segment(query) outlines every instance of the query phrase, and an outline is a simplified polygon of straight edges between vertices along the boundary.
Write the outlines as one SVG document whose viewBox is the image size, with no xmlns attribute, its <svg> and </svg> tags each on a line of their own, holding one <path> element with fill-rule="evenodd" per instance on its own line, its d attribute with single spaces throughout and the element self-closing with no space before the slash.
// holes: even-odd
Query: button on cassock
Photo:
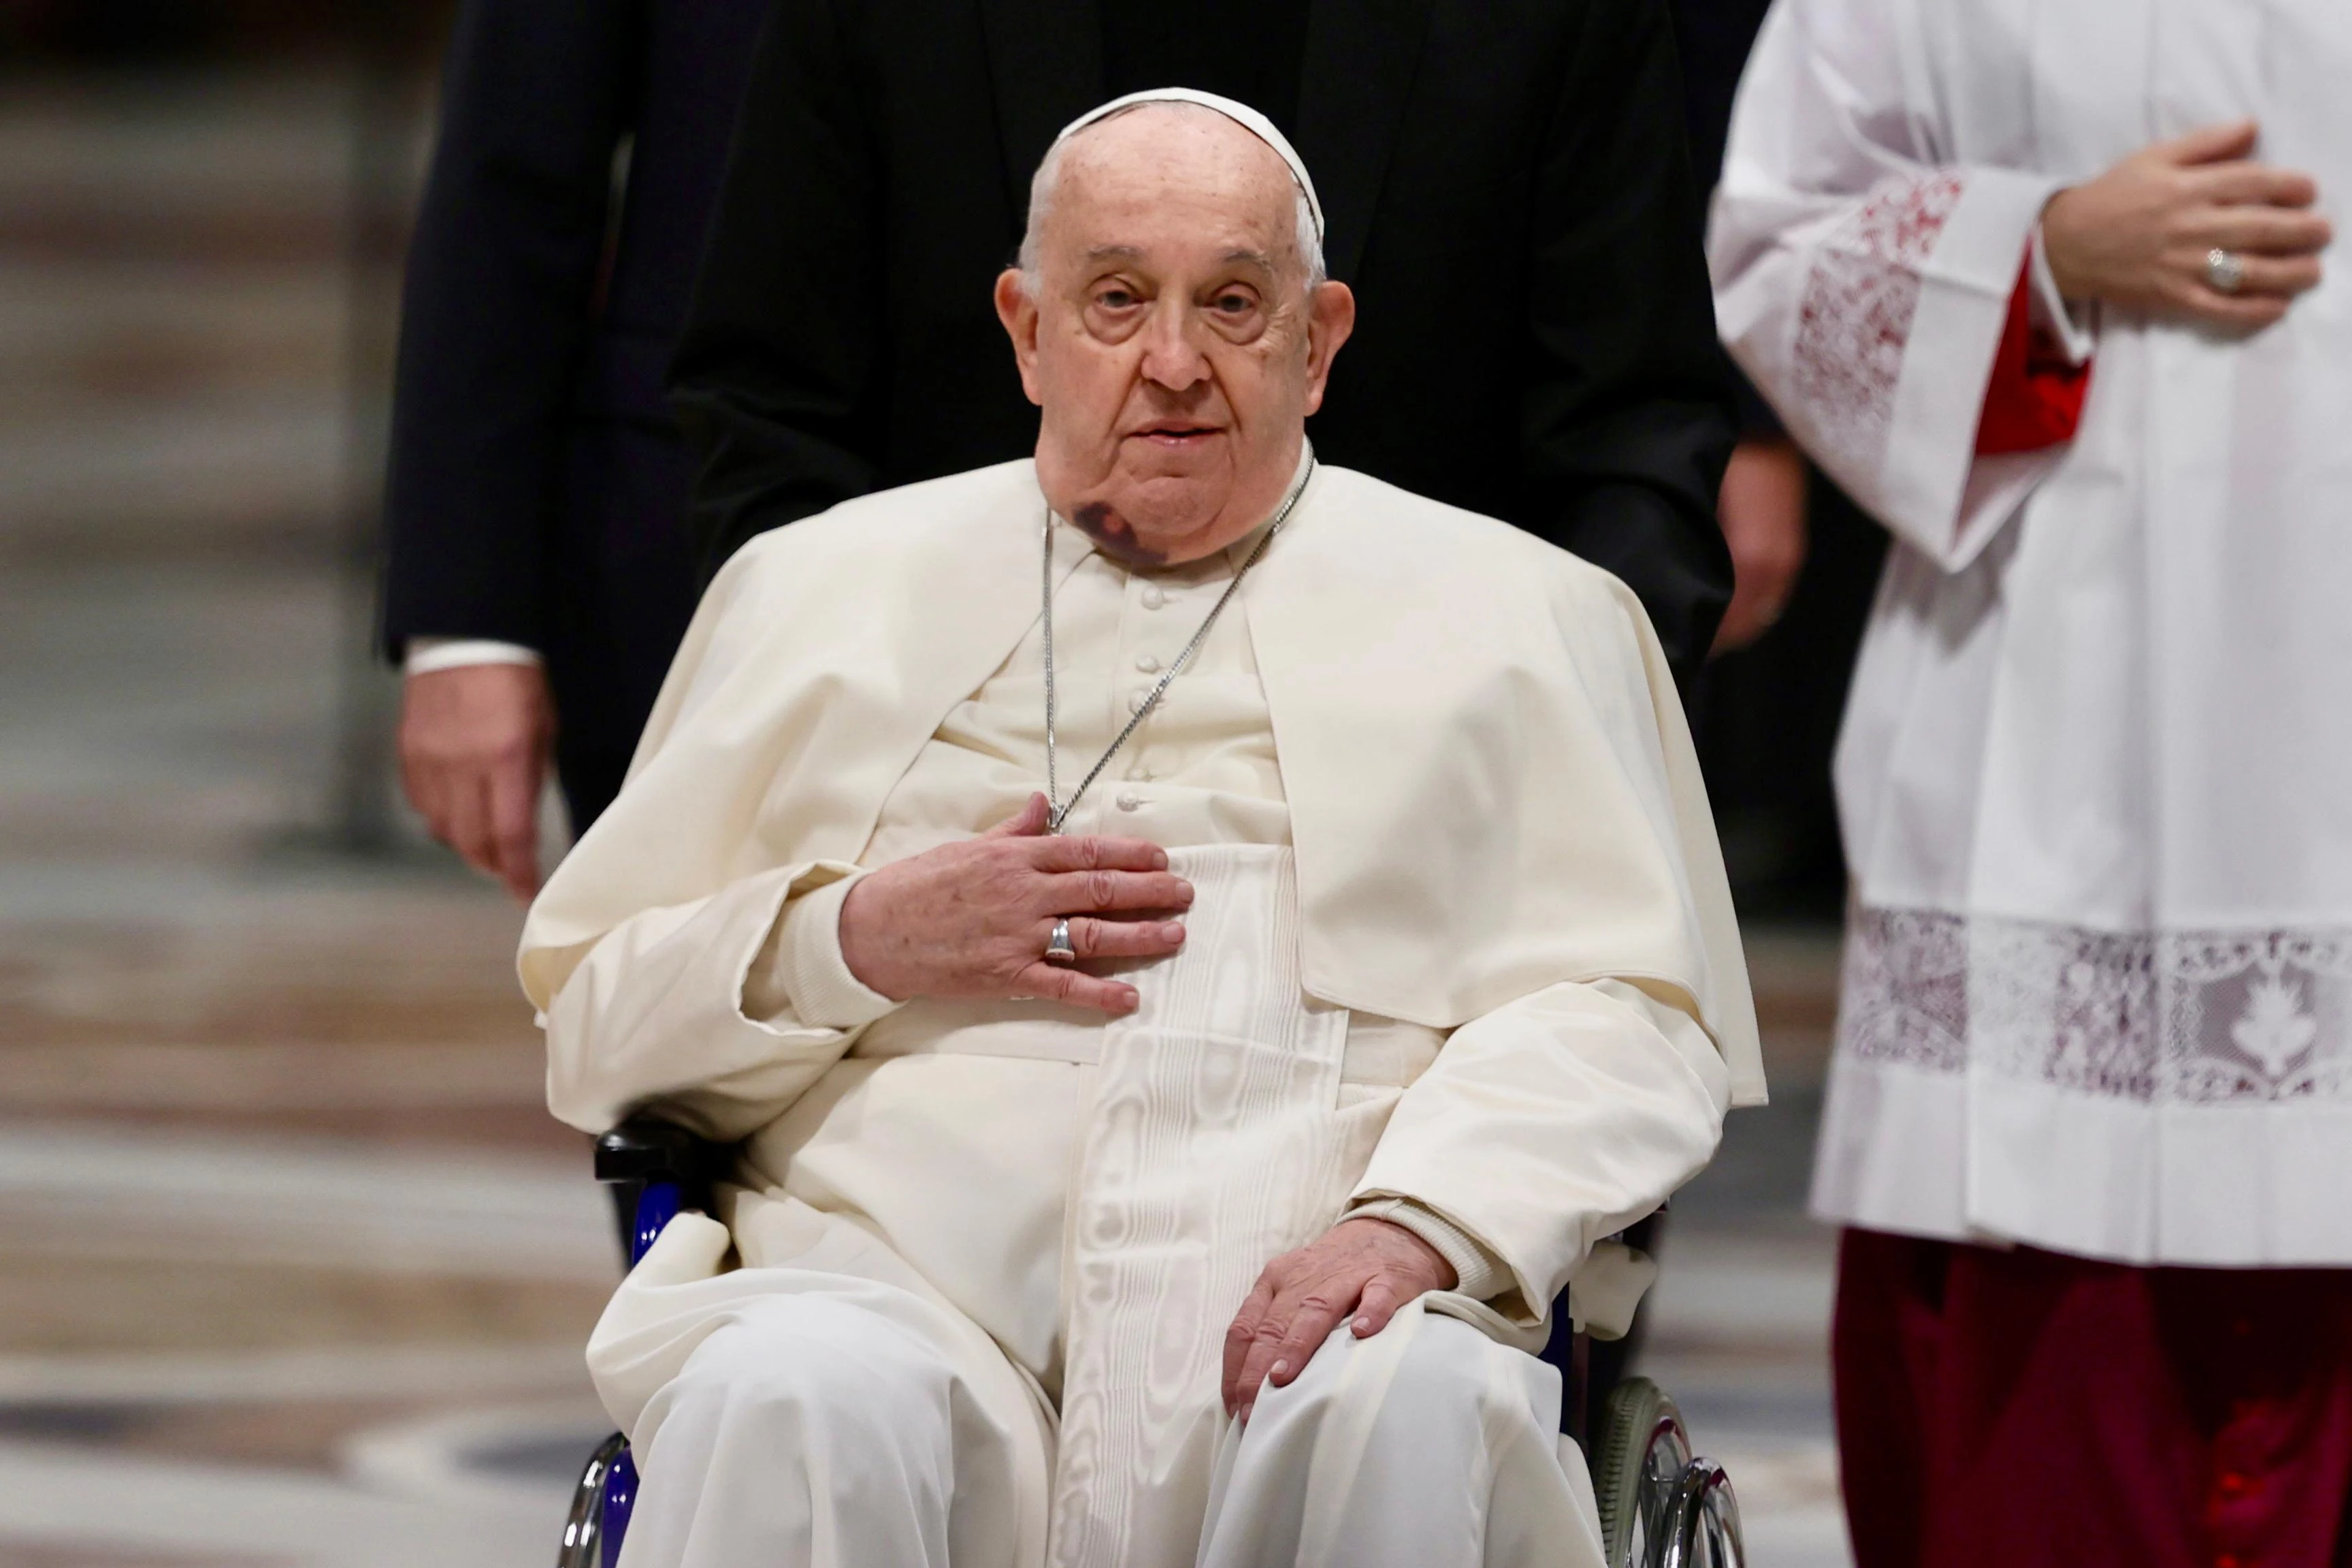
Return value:
<svg viewBox="0 0 2352 1568">
<path fill-rule="evenodd" d="M 1126 812 L 1134 812 L 1142 805 L 1139 795 L 1130 791 L 1120 793 L 1114 801 L 1119 810 Z"/>
<path fill-rule="evenodd" d="M 1146 610 L 1157 610 L 1165 605 L 1167 596 L 1161 588 L 1155 583 L 1143 586 L 1139 595 L 1139 602 Z"/>
<path fill-rule="evenodd" d="M 1138 654 L 1134 661 L 1135 667 L 1139 671 L 1148 674 L 1155 673 L 1160 668 L 1160 663 L 1156 657 L 1149 653 Z"/>
</svg>

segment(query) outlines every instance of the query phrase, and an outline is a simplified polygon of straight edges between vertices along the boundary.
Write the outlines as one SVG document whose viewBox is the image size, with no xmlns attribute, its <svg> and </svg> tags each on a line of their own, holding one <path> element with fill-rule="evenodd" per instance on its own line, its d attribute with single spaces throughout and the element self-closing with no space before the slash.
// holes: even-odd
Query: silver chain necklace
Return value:
<svg viewBox="0 0 2352 1568">
<path fill-rule="evenodd" d="M 1043 531 L 1042 608 L 1045 731 L 1049 812 L 1047 831 L 1058 834 L 1070 813 L 1118 752 L 1156 709 L 1168 688 L 1200 647 L 1252 567 L 1259 560 L 1300 499 L 1315 467 L 1310 456 L 1307 466 L 1195 633 L 1133 711 L 1132 716 L 1064 803 L 1058 793 L 1056 728 L 1057 710 L 1053 613 L 1055 514 L 1049 505 Z"/>
</svg>

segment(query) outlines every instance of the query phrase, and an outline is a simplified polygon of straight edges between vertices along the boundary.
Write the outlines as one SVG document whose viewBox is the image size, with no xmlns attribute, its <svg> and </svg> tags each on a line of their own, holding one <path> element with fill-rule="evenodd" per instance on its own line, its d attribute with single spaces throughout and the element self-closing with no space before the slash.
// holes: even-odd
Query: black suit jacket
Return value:
<svg viewBox="0 0 2352 1568">
<path fill-rule="evenodd" d="M 1686 121 L 1693 163 L 1701 189 L 1711 192 L 1719 180 L 1734 99 L 1750 49 L 1769 5 L 1769 0 L 1672 0 L 1670 7 L 1685 80 Z M 1782 427 L 1764 400 L 1727 360 L 1727 368 L 1737 388 L 1740 433 L 1743 438 L 1768 438 L 1782 435 Z"/>
<path fill-rule="evenodd" d="M 1427 495 L 1513 521 L 1615 572 L 1639 593 L 1679 663 L 1702 657 L 1731 583 L 1713 503 L 1732 435 L 1729 399 L 1715 336 L 1670 27 L 1659 0 L 1312 0 L 1295 138 L 1328 212 L 1330 269 L 1357 290 L 1360 318 L 1310 431 L 1319 454 Z M 756 61 L 711 242 L 672 379 L 673 405 L 703 458 L 693 520 L 710 567 L 751 535 L 870 489 L 1001 460 L 1033 450 L 1036 428 L 989 298 L 992 280 L 1017 247 L 1031 174 L 1058 128 L 1106 97 L 1096 0 L 776 0 Z"/>
<path fill-rule="evenodd" d="M 441 132 L 407 267 L 388 480 L 383 637 L 393 658 L 412 636 L 485 637 L 523 644 L 546 656 L 560 712 L 559 763 L 579 826 L 613 794 L 692 606 L 696 584 L 683 517 L 693 468 L 664 405 L 663 378 L 683 321 L 765 0 L 466 0 L 458 13 L 445 74 Z M 613 220 L 617 154 L 627 147 L 625 194 Z"/>
</svg>

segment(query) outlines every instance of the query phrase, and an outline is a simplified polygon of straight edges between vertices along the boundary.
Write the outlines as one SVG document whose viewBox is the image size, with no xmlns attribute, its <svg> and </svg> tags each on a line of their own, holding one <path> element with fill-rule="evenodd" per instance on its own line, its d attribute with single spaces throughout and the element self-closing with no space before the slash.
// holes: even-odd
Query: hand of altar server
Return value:
<svg viewBox="0 0 2352 1568">
<path fill-rule="evenodd" d="M 2315 183 L 2302 173 L 2248 161 L 2260 135 L 2256 122 L 2247 121 L 2203 128 L 2141 150 L 2095 179 L 2057 194 L 2043 210 L 2041 233 L 2053 279 L 2068 300 L 2094 300 L 2243 330 L 2266 326 L 2283 317 L 2293 297 L 2316 286 L 2322 274 L 2318 255 L 2333 239 L 2329 224 L 2310 209 L 2318 196 Z M 2208 274 L 2208 256 L 2216 248 L 2239 255 L 2244 266 L 2242 286 L 2234 295 L 2215 289 Z"/>
<path fill-rule="evenodd" d="M 1132 1011 L 1139 1002 L 1134 986 L 1043 960 L 1056 920 L 1068 918 L 1072 945 L 1082 961 L 1156 958 L 1176 952 L 1185 940 L 1182 923 L 1166 916 L 1190 907 L 1192 884 L 1169 872 L 1166 850 L 1139 838 L 1049 836 L 1045 798 L 1037 794 L 1017 816 L 972 839 L 947 845 L 878 868 L 859 880 L 843 902 L 838 929 L 842 953 L 853 974 L 869 989 L 898 1001 L 919 996 L 999 999 L 1034 995 L 1116 1015 Z"/>
<path fill-rule="evenodd" d="M 1246 1422 L 1264 1382 L 1287 1385 L 1342 1321 L 1354 1314 L 1351 1330 L 1360 1339 L 1381 1332 L 1400 1307 L 1429 1291 L 1449 1289 L 1457 1282 L 1454 1269 L 1437 1251 L 1412 1232 L 1383 1219 L 1360 1218 L 1343 1221 L 1309 1246 L 1281 1256 L 1266 1267 L 1226 1333 L 1223 1354 L 1223 1395 L 1227 1414 Z"/>
<path fill-rule="evenodd" d="M 555 712 L 545 674 L 537 665 L 501 664 L 464 666 L 410 676 L 404 679 L 397 743 L 405 794 L 436 838 L 456 850 L 469 865 L 500 880 L 516 899 L 528 901 L 539 889 L 538 807 L 555 731 Z"/>
</svg>

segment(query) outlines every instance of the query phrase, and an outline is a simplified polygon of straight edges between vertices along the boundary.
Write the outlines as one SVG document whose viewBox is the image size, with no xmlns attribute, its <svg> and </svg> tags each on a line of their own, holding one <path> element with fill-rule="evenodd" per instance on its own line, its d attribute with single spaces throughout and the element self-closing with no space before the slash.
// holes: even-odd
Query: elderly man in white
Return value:
<svg viewBox="0 0 2352 1568">
<path fill-rule="evenodd" d="M 520 967 L 549 1030 L 552 1109 L 587 1130 L 649 1107 L 744 1146 L 718 1217 L 680 1216 L 618 1291 L 589 1348 L 597 1387 L 636 1446 L 644 1479 L 625 1564 L 966 1567 L 1599 1564 L 1590 1479 L 1558 1434 L 1559 1377 L 1534 1355 L 1562 1287 L 1596 1331 L 1622 1325 L 1643 1264 L 1603 1238 L 1653 1208 L 1710 1158 L 1727 1106 L 1762 1098 L 1752 1014 L 1719 859 L 1671 680 L 1635 599 L 1613 579 L 1521 532 L 1315 463 L 1303 435 L 1353 317 L 1349 289 L 1323 278 L 1313 185 L 1274 126 L 1244 106 L 1172 89 L 1107 105 L 1065 132 L 1037 174 L 1022 267 L 999 279 L 996 300 L 1042 427 L 1035 458 L 857 500 L 751 544 L 711 587 L 618 801 L 555 874 L 530 917 Z"/>
</svg>

